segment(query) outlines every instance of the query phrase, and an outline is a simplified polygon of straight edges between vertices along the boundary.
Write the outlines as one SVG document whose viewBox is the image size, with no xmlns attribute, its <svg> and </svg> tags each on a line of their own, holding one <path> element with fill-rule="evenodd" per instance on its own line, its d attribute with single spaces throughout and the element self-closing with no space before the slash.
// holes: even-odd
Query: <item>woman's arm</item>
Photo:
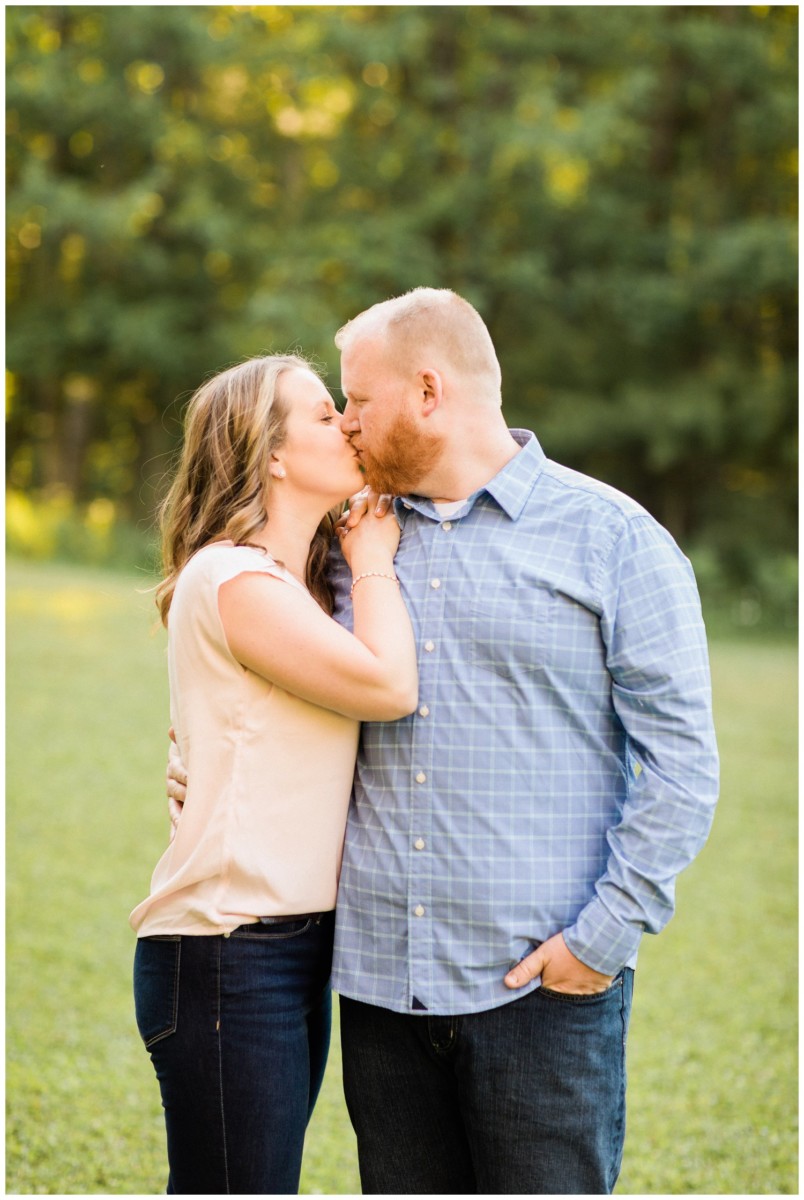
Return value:
<svg viewBox="0 0 804 1200">
<path fill-rule="evenodd" d="M 354 636 L 312 603 L 305 601 L 291 585 L 265 574 L 241 574 L 219 587 L 219 609 L 229 648 L 239 663 L 301 698 L 359 720 L 393 720 L 415 711 L 418 692 L 416 653 L 411 624 L 397 584 L 385 576 L 394 576 L 393 557 L 400 536 L 394 513 L 382 518 L 368 517 L 349 533 L 344 551 L 355 578 L 368 572 L 378 572 L 358 580 L 353 593 Z"/>
</svg>

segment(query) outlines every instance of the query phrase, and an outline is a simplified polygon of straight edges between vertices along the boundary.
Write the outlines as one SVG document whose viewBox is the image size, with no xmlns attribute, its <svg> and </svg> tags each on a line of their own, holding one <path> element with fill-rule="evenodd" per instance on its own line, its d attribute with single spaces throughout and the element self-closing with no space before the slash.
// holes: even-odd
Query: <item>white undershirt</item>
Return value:
<svg viewBox="0 0 804 1200">
<path fill-rule="evenodd" d="M 453 502 L 434 503 L 434 508 L 441 518 L 449 518 L 456 514 L 465 504 L 466 499 Z"/>
</svg>

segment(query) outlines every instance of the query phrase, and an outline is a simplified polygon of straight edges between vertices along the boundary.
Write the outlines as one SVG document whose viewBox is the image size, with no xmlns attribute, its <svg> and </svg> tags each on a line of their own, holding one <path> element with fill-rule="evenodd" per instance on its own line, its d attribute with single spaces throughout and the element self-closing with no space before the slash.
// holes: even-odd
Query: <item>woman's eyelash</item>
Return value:
<svg viewBox="0 0 804 1200">
<path fill-rule="evenodd" d="M 334 420 L 334 416 L 332 415 L 328 415 L 321 419 L 325 422 L 329 423 L 333 421 Z"/>
</svg>

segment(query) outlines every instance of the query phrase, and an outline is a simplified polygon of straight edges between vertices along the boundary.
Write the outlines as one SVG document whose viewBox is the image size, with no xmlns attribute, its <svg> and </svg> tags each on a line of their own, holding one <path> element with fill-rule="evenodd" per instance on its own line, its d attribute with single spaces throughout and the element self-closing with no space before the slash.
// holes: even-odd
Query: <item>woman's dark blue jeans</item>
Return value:
<svg viewBox="0 0 804 1200">
<path fill-rule="evenodd" d="M 304 1135 L 322 1080 L 329 1046 L 331 1007 L 329 983 L 334 922 L 333 912 L 318 917 L 271 924 L 256 923 L 241 926 L 229 936 L 159 936 L 139 939 L 135 956 L 134 983 L 137 1025 L 157 1071 L 165 1113 L 169 1169 L 168 1194 L 292 1194 L 298 1191 Z"/>
<path fill-rule="evenodd" d="M 540 989 L 491 1011 L 457 1016 L 402 1014 L 340 997 L 345 1096 L 357 1137 L 362 1191 L 374 1194 L 610 1194 L 619 1174 L 623 1147 L 625 1115 L 625 1047 L 633 985 L 633 971 L 626 969 L 604 993 L 576 997 Z"/>
</svg>

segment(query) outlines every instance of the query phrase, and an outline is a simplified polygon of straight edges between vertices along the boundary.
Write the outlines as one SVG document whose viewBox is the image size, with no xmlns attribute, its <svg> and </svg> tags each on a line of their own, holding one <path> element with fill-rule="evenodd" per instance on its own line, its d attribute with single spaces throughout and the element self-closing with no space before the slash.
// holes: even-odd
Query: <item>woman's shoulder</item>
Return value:
<svg viewBox="0 0 804 1200">
<path fill-rule="evenodd" d="M 286 569 L 261 547 L 235 544 L 227 539 L 205 545 L 195 552 L 181 570 L 177 584 L 183 591 L 217 587 L 243 573 L 263 573 L 294 581 Z"/>
<path fill-rule="evenodd" d="M 279 566 L 268 552 L 259 547 L 248 545 L 237 545 L 228 539 L 209 543 L 195 552 L 182 569 L 182 574 L 189 571 L 201 574 L 242 570 L 243 568 L 255 570 L 271 570 Z"/>
</svg>

